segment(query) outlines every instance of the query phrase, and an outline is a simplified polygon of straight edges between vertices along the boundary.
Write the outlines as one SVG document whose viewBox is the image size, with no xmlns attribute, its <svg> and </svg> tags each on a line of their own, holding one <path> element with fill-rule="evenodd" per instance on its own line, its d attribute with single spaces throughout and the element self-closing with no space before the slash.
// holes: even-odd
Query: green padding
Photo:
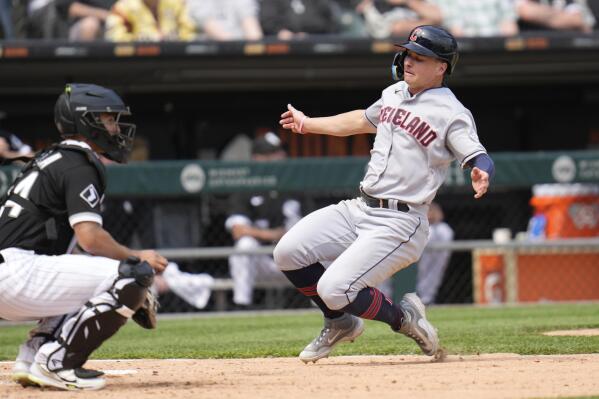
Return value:
<svg viewBox="0 0 599 399">
<path fill-rule="evenodd" d="M 278 190 L 311 192 L 356 189 L 364 174 L 368 158 L 304 158 L 270 163 L 202 161 L 161 161 L 112 166 L 108 167 L 108 194 L 131 196 L 175 196 L 198 195 L 204 193 L 224 193 L 242 191 Z M 491 154 L 495 162 L 496 175 L 492 184 L 496 187 L 529 187 L 534 184 L 545 183 L 599 182 L 599 151 L 581 151 L 577 152 L 499 153 Z M 457 163 L 452 163 L 444 185 L 452 187 L 466 186 L 470 184 L 469 172 L 460 169 Z M 0 193 L 4 192 L 16 173 L 15 168 L 5 167 L 0 170 Z"/>
<path fill-rule="evenodd" d="M 416 292 L 417 274 L 417 264 L 415 263 L 403 269 L 397 273 L 392 276 L 393 297 L 392 299 L 396 304 L 400 301 L 404 294 L 412 292 Z"/>
</svg>

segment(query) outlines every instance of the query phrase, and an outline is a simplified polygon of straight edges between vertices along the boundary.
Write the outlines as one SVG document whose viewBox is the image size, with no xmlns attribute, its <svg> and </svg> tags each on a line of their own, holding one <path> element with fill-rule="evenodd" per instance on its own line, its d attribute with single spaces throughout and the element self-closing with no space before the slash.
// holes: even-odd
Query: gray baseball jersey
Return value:
<svg viewBox="0 0 599 399">
<path fill-rule="evenodd" d="M 378 129 L 366 175 L 361 183 L 363 191 L 375 198 L 401 201 L 409 204 L 409 211 L 371 207 L 361 198 L 344 201 L 313 212 L 291 228 L 274 249 L 274 257 L 278 267 L 283 271 L 301 269 L 317 262 L 322 263 L 327 269 L 318 282 L 318 293 L 330 309 L 340 309 L 352 302 L 363 288 L 377 286 L 398 271 L 418 260 L 427 242 L 428 236 L 427 209 L 444 180 L 450 163 L 456 158 L 464 165 L 475 156 L 486 152 L 478 139 L 472 115 L 456 98 L 448 88 L 429 89 L 414 96 L 409 95 L 406 82 L 400 82 L 384 89 L 381 99 L 367 109 L 365 115 Z"/>
<path fill-rule="evenodd" d="M 480 144 L 472 114 L 459 102 L 450 89 L 445 87 L 427 90 L 414 96 L 409 93 L 407 84 L 402 81 L 384 89 L 381 98 L 366 110 L 366 118 L 377 127 L 377 133 L 366 175 L 361 183 L 364 191 L 373 197 L 394 199 L 411 204 L 429 204 L 445 179 L 450 164 L 456 157 L 462 166 L 475 156 L 486 152 L 485 148 Z"/>
</svg>

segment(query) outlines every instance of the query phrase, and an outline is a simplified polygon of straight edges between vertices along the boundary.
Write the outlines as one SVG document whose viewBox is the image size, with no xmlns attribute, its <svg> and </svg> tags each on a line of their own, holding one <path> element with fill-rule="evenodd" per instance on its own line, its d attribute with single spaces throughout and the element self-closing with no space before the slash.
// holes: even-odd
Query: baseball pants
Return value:
<svg viewBox="0 0 599 399">
<path fill-rule="evenodd" d="M 361 199 L 357 198 L 326 207 L 309 214 L 289 230 L 275 248 L 274 259 L 279 268 L 284 271 L 296 270 L 320 262 L 327 268 L 319 281 L 317 287 L 318 294 L 331 310 L 341 309 L 354 301 L 358 293 L 366 287 L 375 287 L 400 270 L 418 260 L 427 242 L 428 234 L 427 206 L 423 205 L 405 212 L 382 208 L 370 208 Z M 328 267 L 326 261 L 332 262 Z"/>
<path fill-rule="evenodd" d="M 119 261 L 107 258 L 83 255 L 63 255 L 55 256 L 37 255 L 32 251 L 15 248 L 8 248 L 0 251 L 5 261 L 0 264 L 0 317 L 8 320 L 21 321 L 38 319 L 71 313 L 77 311 L 90 299 L 110 289 L 118 275 Z"/>
</svg>

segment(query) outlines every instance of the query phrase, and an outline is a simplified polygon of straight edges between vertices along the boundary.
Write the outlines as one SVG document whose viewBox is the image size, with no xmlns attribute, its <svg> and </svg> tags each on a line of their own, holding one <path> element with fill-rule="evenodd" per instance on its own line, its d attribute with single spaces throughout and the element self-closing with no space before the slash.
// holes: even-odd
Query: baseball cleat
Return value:
<svg viewBox="0 0 599 399">
<path fill-rule="evenodd" d="M 400 329 L 397 331 L 415 340 L 425 354 L 429 356 L 435 356 L 439 349 L 439 341 L 436 330 L 426 318 L 425 311 L 425 307 L 418 296 L 414 293 L 409 293 L 404 295 L 399 304 L 404 314 L 404 319 Z"/>
<path fill-rule="evenodd" d="M 319 335 L 309 344 L 308 344 L 300 354 L 299 358 L 305 363 L 311 362 L 315 363 L 317 360 L 328 357 L 332 350 L 338 343 L 347 341 L 352 342 L 363 333 L 364 327 L 363 321 L 359 318 L 349 314 L 345 314 L 341 317 L 336 319 L 331 319 L 325 318 L 325 324 Z"/>
<path fill-rule="evenodd" d="M 22 387 L 37 386 L 39 385 L 30 378 L 30 367 L 32 363 L 20 360 L 16 360 L 11 373 L 11 378 L 14 382 L 19 383 Z"/>
<path fill-rule="evenodd" d="M 104 387 L 107 382 L 102 378 L 98 378 L 97 374 L 102 372 L 97 372 L 89 370 L 91 373 L 84 369 L 66 369 L 54 372 L 49 370 L 42 364 L 34 362 L 30 369 L 30 376 L 31 380 L 43 387 L 52 387 L 64 390 L 98 390 Z"/>
</svg>

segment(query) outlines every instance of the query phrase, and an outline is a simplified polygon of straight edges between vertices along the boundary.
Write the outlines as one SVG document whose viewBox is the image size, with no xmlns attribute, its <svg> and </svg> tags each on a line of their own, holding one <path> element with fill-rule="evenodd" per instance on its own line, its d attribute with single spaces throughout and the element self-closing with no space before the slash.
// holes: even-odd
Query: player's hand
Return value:
<svg viewBox="0 0 599 399">
<path fill-rule="evenodd" d="M 306 133 L 301 131 L 303 129 L 302 122 L 307 118 L 304 113 L 296 109 L 290 104 L 287 105 L 288 110 L 281 115 L 280 125 L 285 129 L 293 130 L 292 132 L 301 134 Z"/>
<path fill-rule="evenodd" d="M 142 261 L 145 261 L 158 273 L 162 272 L 166 267 L 168 262 L 167 259 L 154 250 L 142 250 L 136 251 L 135 255 Z"/>
<path fill-rule="evenodd" d="M 474 166 L 471 171 L 471 175 L 472 185 L 475 192 L 474 198 L 478 199 L 482 197 L 487 191 L 489 186 L 489 177 L 488 173 Z"/>
</svg>

